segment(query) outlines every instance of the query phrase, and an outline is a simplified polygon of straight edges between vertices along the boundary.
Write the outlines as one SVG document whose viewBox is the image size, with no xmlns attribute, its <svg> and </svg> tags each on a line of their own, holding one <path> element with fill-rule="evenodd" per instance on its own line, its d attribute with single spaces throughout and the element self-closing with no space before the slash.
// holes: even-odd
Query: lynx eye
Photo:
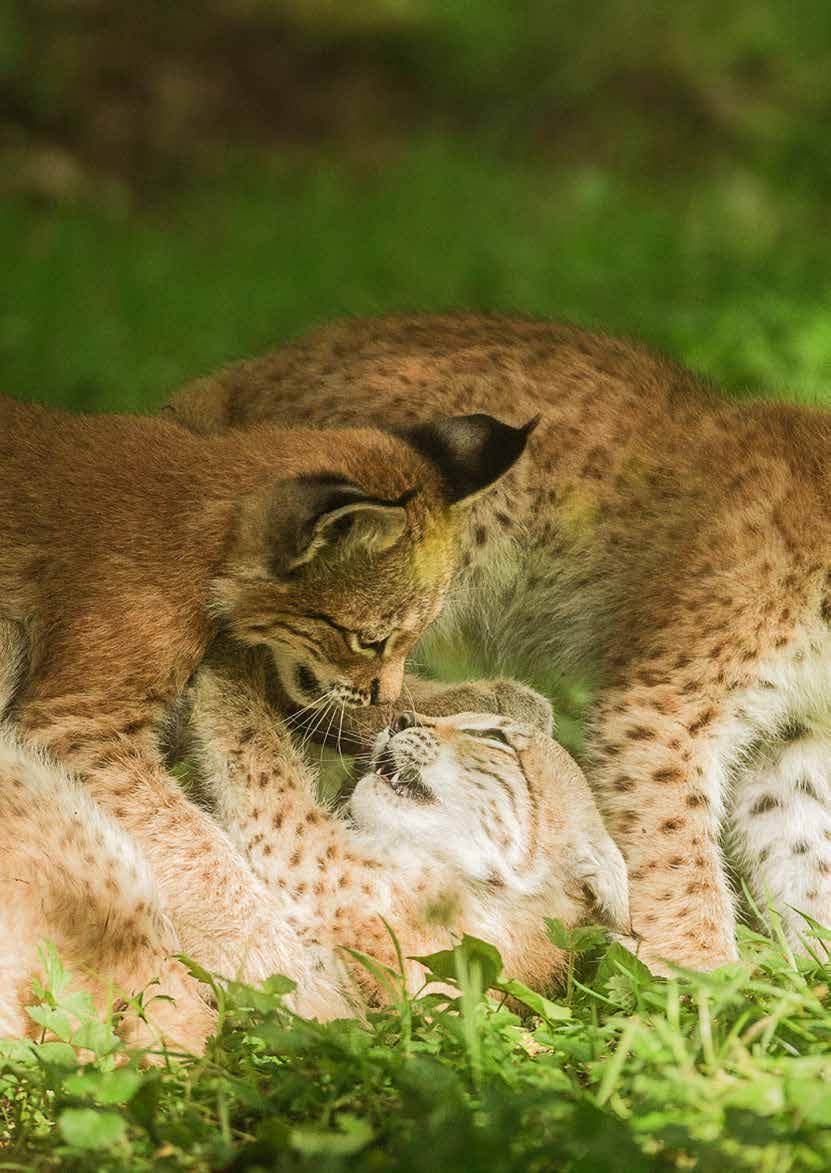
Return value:
<svg viewBox="0 0 831 1173">
<path fill-rule="evenodd" d="M 469 736 L 483 740 L 494 740 L 501 743 L 510 749 L 514 749 L 510 741 L 505 733 L 501 729 L 495 728 L 490 729 L 469 729 L 465 731 Z"/>
<path fill-rule="evenodd" d="M 367 657 L 383 656 L 392 637 L 392 633 L 382 638 L 372 638 L 356 633 L 350 633 L 347 641 L 352 651 Z"/>
<path fill-rule="evenodd" d="M 324 613 L 311 613 L 309 617 L 323 623 L 340 634 L 344 639 L 351 650 L 369 656 L 382 655 L 392 636 L 392 632 L 380 639 L 376 638 L 371 638 L 360 633 L 345 627 Z"/>
</svg>

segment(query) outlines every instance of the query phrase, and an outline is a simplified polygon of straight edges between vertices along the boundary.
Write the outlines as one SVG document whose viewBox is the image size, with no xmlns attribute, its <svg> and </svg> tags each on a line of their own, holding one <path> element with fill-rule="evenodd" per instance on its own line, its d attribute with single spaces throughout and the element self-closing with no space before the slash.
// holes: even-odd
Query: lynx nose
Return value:
<svg viewBox="0 0 831 1173">
<path fill-rule="evenodd" d="M 417 722 L 415 714 L 411 712 L 404 712 L 395 719 L 391 725 L 391 730 L 393 734 L 397 734 L 415 726 Z"/>
</svg>

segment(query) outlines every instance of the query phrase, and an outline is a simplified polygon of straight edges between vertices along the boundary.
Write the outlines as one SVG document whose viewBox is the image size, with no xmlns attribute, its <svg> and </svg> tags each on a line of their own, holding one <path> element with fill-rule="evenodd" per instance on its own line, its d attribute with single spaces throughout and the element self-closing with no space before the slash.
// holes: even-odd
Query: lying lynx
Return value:
<svg viewBox="0 0 831 1173">
<path fill-rule="evenodd" d="M 620 931 L 628 931 L 627 884 L 622 857 L 605 831 L 581 773 L 565 752 L 541 732 L 489 714 L 423 721 L 410 718 L 380 736 L 369 771 L 358 783 L 346 818 L 317 802 L 311 770 L 284 733 L 259 691 L 218 666 L 198 674 L 193 719 L 203 778 L 221 824 L 252 865 L 266 889 L 279 893 L 285 919 L 278 928 L 302 940 L 307 964 L 301 976 L 303 1006 L 320 1017 L 348 1012 L 357 986 L 370 1001 L 384 996 L 362 967 L 349 967 L 336 947 L 345 945 L 397 965 L 384 917 L 407 955 L 446 947 L 464 930 L 492 941 L 501 949 L 509 973 L 539 985 L 549 986 L 561 972 L 562 956 L 546 939 L 542 917 L 554 914 L 569 923 L 598 916 Z M 110 984 L 125 1004 L 153 978 L 160 983 L 149 992 L 175 997 L 150 999 L 144 1024 L 126 1006 L 121 1030 L 132 1043 L 146 1043 L 159 1035 L 170 1044 L 198 1052 L 213 1027 L 212 1011 L 202 1002 L 197 984 L 170 955 L 177 943 L 148 864 L 124 830 L 93 805 L 74 781 L 7 736 L 0 739 L 0 850 L 5 864 L 0 882 L 0 1034 L 24 1034 L 33 1028 L 25 1013 L 40 938 L 50 938 L 101 1003 Z M 424 970 L 408 961 L 407 980 L 413 991 L 423 983 Z"/>
<path fill-rule="evenodd" d="M 598 687 L 587 755 L 590 781 L 629 866 L 634 926 L 643 938 L 641 956 L 654 965 L 661 957 L 705 969 L 735 957 L 733 901 L 720 856 L 719 833 L 729 823 L 758 898 L 773 898 L 794 938 L 802 926 L 796 908 L 831 922 L 831 418 L 820 410 L 758 401 L 727 402 L 685 369 L 625 342 L 542 320 L 462 316 L 396 318 L 342 323 L 269 356 L 240 364 L 182 391 L 170 413 L 195 430 L 210 432 L 267 420 L 289 425 L 300 419 L 333 425 L 377 420 L 409 426 L 436 411 L 491 411 L 517 422 L 538 411 L 544 416 L 522 465 L 467 517 L 465 571 L 455 586 L 446 625 L 484 644 L 499 670 L 593 669 Z M 416 708 L 424 707 L 417 682 L 410 682 Z"/>
<path fill-rule="evenodd" d="M 545 938 L 543 916 L 556 916 L 571 924 L 590 916 L 628 933 L 628 884 L 622 857 L 605 830 L 583 776 L 572 758 L 543 730 L 492 714 L 460 714 L 438 719 L 405 713 L 377 737 L 366 774 L 357 782 L 344 819 L 318 802 L 312 770 L 275 721 L 255 672 L 242 679 L 237 668 L 226 660 L 223 666 L 203 668 L 195 687 L 194 724 L 199 761 L 216 814 L 265 884 L 289 901 L 291 925 L 320 943 L 353 947 L 396 966 L 394 945 L 378 914 L 391 924 L 406 956 L 446 947 L 452 936 L 468 932 L 496 943 L 511 974 L 541 986 L 558 977 L 562 957 Z M 273 763 L 289 759 L 292 767 L 275 777 Z M 424 972 L 411 963 L 409 979 L 417 986 Z"/>
<path fill-rule="evenodd" d="M 527 430 L 507 427 L 488 417 L 445 419 L 403 438 L 372 429 L 292 431 L 273 425 L 225 437 L 194 437 L 163 421 L 124 416 L 74 416 L 0 398 L 0 690 L 21 673 L 10 716 L 19 733 L 38 742 L 82 780 L 88 792 L 129 832 L 152 866 L 186 952 L 221 974 L 254 978 L 303 966 L 302 951 L 287 930 L 278 931 L 281 910 L 214 822 L 187 800 L 162 763 L 161 742 L 172 709 L 217 632 L 270 648 L 284 691 L 301 704 L 335 698 L 340 705 L 366 706 L 396 699 L 406 653 L 440 608 L 455 564 L 461 511 L 509 468 L 525 447 Z"/>
</svg>

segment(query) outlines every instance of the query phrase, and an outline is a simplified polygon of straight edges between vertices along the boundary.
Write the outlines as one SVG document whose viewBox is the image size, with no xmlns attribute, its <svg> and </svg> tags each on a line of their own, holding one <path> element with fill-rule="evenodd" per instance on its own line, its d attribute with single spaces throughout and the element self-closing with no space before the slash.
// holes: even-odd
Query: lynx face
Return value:
<svg viewBox="0 0 831 1173">
<path fill-rule="evenodd" d="M 397 437 L 368 433 L 372 442 L 359 447 L 360 431 L 352 436 L 351 466 L 340 471 L 315 473 L 265 485 L 241 504 L 229 559 L 223 574 L 214 581 L 214 606 L 234 639 L 270 647 L 284 693 L 300 707 L 361 706 L 395 701 L 402 687 L 405 658 L 423 631 L 439 612 L 459 556 L 458 539 L 460 512 L 507 473 L 520 457 L 536 421 L 515 429 L 483 414 L 466 417 L 444 417 Z"/>
<path fill-rule="evenodd" d="M 359 781 L 351 799 L 350 816 L 361 830 L 449 860 L 467 880 L 492 885 L 503 892 L 550 897 L 552 914 L 562 913 L 563 892 L 572 897 L 575 908 L 587 902 L 618 930 L 628 928 L 627 876 L 622 856 L 604 828 L 583 775 L 568 754 L 548 736 L 506 718 L 485 714 L 463 714 L 435 719 L 406 715 L 376 739 L 371 771 Z"/>
<path fill-rule="evenodd" d="M 405 660 L 419 636 L 440 611 L 457 560 L 452 528 L 448 525 L 442 541 L 434 540 L 428 566 L 419 568 L 420 544 L 407 533 L 392 549 L 376 557 L 356 557 L 321 574 L 313 574 L 289 590 L 269 641 L 282 688 L 297 705 L 324 707 L 330 701 L 339 706 L 357 707 L 394 701 L 402 689 Z"/>
</svg>

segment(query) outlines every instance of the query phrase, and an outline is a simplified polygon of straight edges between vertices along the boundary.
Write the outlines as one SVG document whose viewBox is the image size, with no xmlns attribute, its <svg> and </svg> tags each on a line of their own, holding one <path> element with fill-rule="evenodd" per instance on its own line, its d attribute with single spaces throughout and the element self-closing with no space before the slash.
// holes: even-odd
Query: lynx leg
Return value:
<svg viewBox="0 0 831 1173">
<path fill-rule="evenodd" d="M 623 852 L 629 872 L 632 925 L 640 941 L 639 956 L 657 973 L 668 973 L 664 960 L 699 970 L 711 969 L 736 958 L 734 908 L 719 845 L 727 773 L 717 735 L 718 709 L 711 703 L 691 703 L 653 682 L 635 685 L 606 693 L 590 745 L 590 779 L 611 833 Z"/>
<path fill-rule="evenodd" d="M 281 903 L 266 891 L 228 837 L 209 815 L 188 799 L 176 779 L 165 770 L 155 747 L 155 728 L 133 710 L 124 713 L 124 726 L 103 700 L 97 709 L 88 698 L 63 697 L 48 702 L 32 700 L 16 712 L 16 725 L 36 742 L 41 742 L 80 777 L 88 794 L 124 829 L 146 857 L 156 877 L 163 906 L 176 925 L 184 952 L 218 975 L 257 982 L 277 972 L 299 978 L 305 964 L 301 944 L 291 932 L 280 926 Z"/>
<path fill-rule="evenodd" d="M 342 988 L 340 968 L 331 949 L 315 941 L 314 905 L 337 886 L 345 867 L 339 831 L 317 799 L 314 773 L 265 697 L 259 673 L 262 657 L 251 651 L 243 657 L 215 657 L 200 668 L 192 689 L 191 735 L 202 784 L 213 805 L 217 819 L 252 866 L 259 880 L 272 892 L 288 895 L 289 904 L 277 924 L 288 936 L 298 932 L 304 943 L 306 966 L 298 981 L 296 1004 L 300 1013 L 324 1020 L 350 1013 Z"/>
<path fill-rule="evenodd" d="M 145 859 L 121 829 L 96 807 L 75 780 L 37 753 L 25 748 L 7 734 L 0 734 L 0 850 L 4 863 L 0 886 L 3 942 L 0 993 L 0 1033 L 26 1034 L 32 1024 L 22 1009 L 31 996 L 31 979 L 39 969 L 38 948 L 45 940 L 53 942 L 76 980 L 95 995 L 99 1006 L 106 1005 L 111 994 L 127 1001 L 147 988 L 147 1022 L 128 1009 L 122 1027 L 129 1040 L 147 1047 L 163 1040 L 191 1051 L 201 1051 L 214 1023 L 214 1015 L 200 995 L 198 985 L 173 956 L 180 944 L 160 906 L 156 884 Z"/>
<path fill-rule="evenodd" d="M 762 911 L 769 902 L 782 917 L 788 938 L 796 946 L 808 928 L 798 911 L 803 911 L 825 926 L 831 924 L 831 744 L 827 737 L 801 730 L 793 739 L 773 745 L 737 779 L 731 821 L 732 839 L 738 862 Z"/>
</svg>

